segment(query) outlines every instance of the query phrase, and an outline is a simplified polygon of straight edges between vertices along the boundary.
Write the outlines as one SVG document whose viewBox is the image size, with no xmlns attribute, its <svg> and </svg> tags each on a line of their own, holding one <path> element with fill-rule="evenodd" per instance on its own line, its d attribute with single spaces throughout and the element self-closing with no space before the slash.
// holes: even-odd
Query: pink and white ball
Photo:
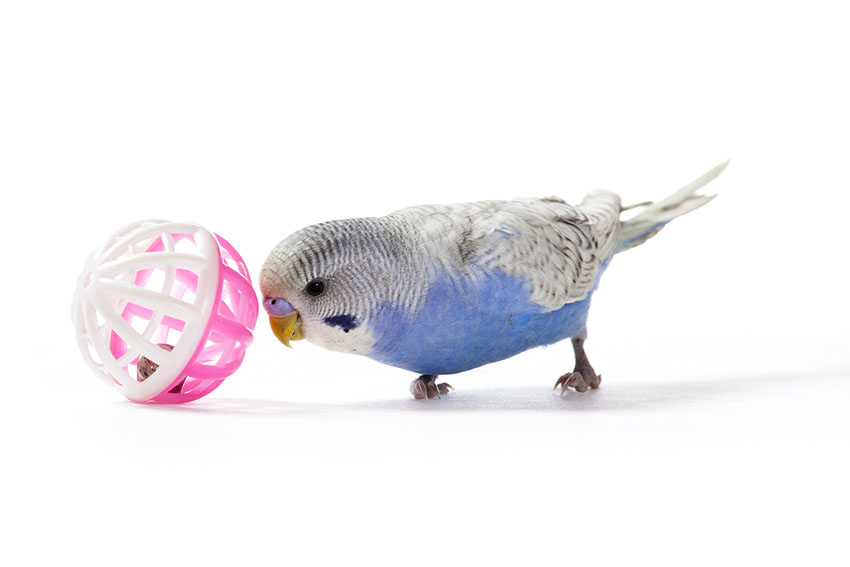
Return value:
<svg viewBox="0 0 850 567">
<path fill-rule="evenodd" d="M 80 349 L 87 364 L 97 375 L 129 399 L 136 402 L 185 403 L 208 394 L 241 365 L 258 317 L 258 301 L 245 263 L 233 247 L 221 237 L 196 224 L 148 220 L 135 223 L 120 230 L 90 256 L 78 281 L 73 303 L 73 321 Z"/>
</svg>

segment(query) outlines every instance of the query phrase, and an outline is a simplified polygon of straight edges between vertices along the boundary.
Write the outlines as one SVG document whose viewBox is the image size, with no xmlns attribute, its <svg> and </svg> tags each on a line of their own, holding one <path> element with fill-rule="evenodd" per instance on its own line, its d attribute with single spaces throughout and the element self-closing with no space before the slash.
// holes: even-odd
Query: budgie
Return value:
<svg viewBox="0 0 850 567">
<path fill-rule="evenodd" d="M 605 190 L 593 190 L 575 207 L 556 197 L 409 207 L 382 217 L 330 221 L 303 228 L 276 245 L 261 268 L 260 287 L 273 332 L 286 346 L 302 338 L 332 350 L 363 355 L 379 362 L 420 374 L 409 386 L 415 399 L 440 397 L 453 388 L 437 381 L 438 376 L 454 374 L 507 358 L 531 348 L 570 338 L 575 356 L 574 369 L 557 378 L 555 390 L 584 392 L 600 387 L 601 378 L 590 363 L 584 349 L 589 302 L 611 258 L 652 238 L 671 220 L 706 204 L 714 197 L 696 193 L 724 170 L 726 161 L 663 200 L 622 207 L 619 195 Z M 621 221 L 621 212 L 636 206 L 643 209 L 634 216 Z"/>
</svg>

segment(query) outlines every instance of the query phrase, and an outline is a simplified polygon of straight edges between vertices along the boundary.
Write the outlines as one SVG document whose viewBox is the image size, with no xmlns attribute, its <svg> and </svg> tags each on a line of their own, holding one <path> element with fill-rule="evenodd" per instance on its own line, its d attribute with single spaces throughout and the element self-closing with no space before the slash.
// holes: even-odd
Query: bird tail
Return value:
<svg viewBox="0 0 850 567">
<path fill-rule="evenodd" d="M 715 195 L 708 196 L 694 194 L 698 190 L 720 175 L 729 163 L 727 159 L 681 189 L 664 199 L 655 203 L 643 203 L 634 206 L 647 206 L 639 214 L 627 220 L 621 222 L 621 230 L 615 252 L 620 252 L 641 244 L 659 232 L 671 220 L 694 210 L 704 205 L 713 199 Z M 633 207 L 623 207 L 621 211 L 627 210 Z"/>
</svg>

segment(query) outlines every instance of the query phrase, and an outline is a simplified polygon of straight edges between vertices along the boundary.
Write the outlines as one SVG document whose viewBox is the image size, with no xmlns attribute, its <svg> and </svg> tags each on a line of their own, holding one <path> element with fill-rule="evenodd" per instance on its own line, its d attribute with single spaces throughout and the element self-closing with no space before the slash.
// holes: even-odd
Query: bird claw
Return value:
<svg viewBox="0 0 850 567">
<path fill-rule="evenodd" d="M 559 378 L 552 390 L 556 390 L 560 387 L 559 395 L 563 396 L 570 388 L 574 388 L 578 392 L 587 392 L 588 386 L 579 372 L 572 372 L 563 375 Z"/>
<path fill-rule="evenodd" d="M 563 396 L 570 388 L 574 388 L 576 392 L 583 393 L 590 389 L 597 389 L 601 383 L 601 375 L 596 375 L 592 370 L 586 371 L 590 378 L 585 378 L 581 371 L 574 371 L 561 376 L 556 382 L 552 391 L 560 389 L 559 395 Z"/>
<path fill-rule="evenodd" d="M 437 397 L 440 398 L 440 394 L 447 395 L 450 391 L 454 391 L 454 387 L 447 383 L 435 384 L 437 391 Z"/>
<path fill-rule="evenodd" d="M 417 379 L 412 382 L 410 386 L 410 391 L 414 398 L 418 400 L 427 398 L 427 387 L 423 381 Z"/>
<path fill-rule="evenodd" d="M 436 383 L 436 376 L 424 375 L 411 382 L 410 389 L 411 393 L 416 400 L 436 398 L 440 399 L 441 395 L 445 395 L 454 389 L 449 383 Z"/>
</svg>

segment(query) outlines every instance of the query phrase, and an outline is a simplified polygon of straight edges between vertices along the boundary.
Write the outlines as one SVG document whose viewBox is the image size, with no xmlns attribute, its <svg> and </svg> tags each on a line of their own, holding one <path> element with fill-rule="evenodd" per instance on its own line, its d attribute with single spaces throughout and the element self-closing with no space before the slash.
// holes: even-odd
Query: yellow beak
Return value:
<svg viewBox="0 0 850 567">
<path fill-rule="evenodd" d="M 304 338 L 301 329 L 301 322 L 299 314 L 296 311 L 287 315 L 281 316 L 269 316 L 270 324 L 274 335 L 286 346 L 291 348 L 290 341 L 295 340 L 300 340 Z"/>
</svg>

